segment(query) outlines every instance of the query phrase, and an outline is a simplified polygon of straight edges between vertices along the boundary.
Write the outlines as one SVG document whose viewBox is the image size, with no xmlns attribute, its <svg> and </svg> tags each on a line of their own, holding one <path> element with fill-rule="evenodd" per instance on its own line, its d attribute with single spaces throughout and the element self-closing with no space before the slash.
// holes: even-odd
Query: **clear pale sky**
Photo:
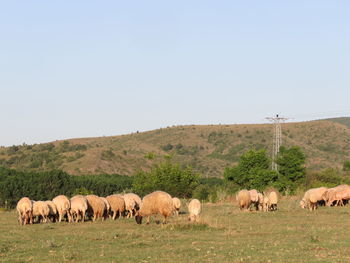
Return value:
<svg viewBox="0 0 350 263">
<path fill-rule="evenodd" d="M 350 1 L 295 0 L 285 1 L 187 1 L 1 1 L 0 9 L 0 145 L 29 144 L 72 138 L 117 135 L 175 125 L 204 124 L 265 123 L 265 117 L 278 113 L 295 121 L 327 117 L 350 116 Z"/>
</svg>

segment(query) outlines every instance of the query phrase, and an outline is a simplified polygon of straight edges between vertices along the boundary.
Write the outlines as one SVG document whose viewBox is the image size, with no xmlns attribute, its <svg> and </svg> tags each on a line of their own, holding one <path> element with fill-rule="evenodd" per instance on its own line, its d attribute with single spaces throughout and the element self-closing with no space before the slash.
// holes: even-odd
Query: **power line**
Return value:
<svg viewBox="0 0 350 263">
<path fill-rule="evenodd" d="M 278 115 L 277 113 L 275 117 L 266 117 L 266 119 L 273 123 L 273 140 L 272 159 L 272 169 L 276 171 L 278 171 L 278 166 L 276 162 L 276 159 L 280 148 L 282 144 L 282 136 L 281 123 L 289 119 L 284 117 L 279 117 L 279 113 Z"/>
</svg>

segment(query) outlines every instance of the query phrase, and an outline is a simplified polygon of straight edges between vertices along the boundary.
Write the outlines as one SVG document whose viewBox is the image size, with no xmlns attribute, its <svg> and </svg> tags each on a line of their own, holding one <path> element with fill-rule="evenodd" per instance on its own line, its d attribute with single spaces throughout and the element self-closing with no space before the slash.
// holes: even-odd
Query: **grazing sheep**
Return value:
<svg viewBox="0 0 350 263">
<path fill-rule="evenodd" d="M 141 199 L 137 194 L 131 193 L 126 193 L 128 194 L 124 194 L 123 197 L 125 199 L 125 203 L 127 208 L 128 215 L 127 216 L 128 218 L 133 217 L 134 214 L 140 209 L 141 203 Z M 131 201 L 133 200 L 134 202 Z"/>
<path fill-rule="evenodd" d="M 71 222 L 72 220 L 70 212 L 70 203 L 69 199 L 65 196 L 63 195 L 59 195 L 52 200 L 55 205 L 56 205 L 57 211 L 59 215 L 59 220 L 57 221 L 61 222 L 64 216 L 67 215 L 68 219 L 68 222 Z"/>
<path fill-rule="evenodd" d="M 101 216 L 103 221 L 104 212 L 106 208 L 106 206 L 103 200 L 99 197 L 95 195 L 87 195 L 86 197 L 88 205 L 88 207 L 87 212 L 89 216 L 93 216 L 93 219 L 91 220 L 96 221 Z"/>
<path fill-rule="evenodd" d="M 268 210 L 272 211 L 276 211 L 277 210 L 278 196 L 276 192 L 275 191 L 271 191 L 268 195 Z"/>
<path fill-rule="evenodd" d="M 48 217 L 50 212 L 50 209 L 48 205 L 43 201 L 34 201 L 33 204 L 33 218 L 38 217 L 38 221 L 40 224 L 41 220 L 45 223 L 49 222 L 48 221 Z"/>
<path fill-rule="evenodd" d="M 174 210 L 177 216 L 178 216 L 180 208 L 181 208 L 181 202 L 179 198 L 174 197 L 173 199 L 172 197 L 174 208 Z"/>
<path fill-rule="evenodd" d="M 111 195 L 106 197 L 110 205 L 110 211 L 113 212 L 112 219 L 115 220 L 117 216 L 119 217 L 124 213 L 125 209 L 125 203 L 124 198 L 120 195 Z"/>
<path fill-rule="evenodd" d="M 236 199 L 238 203 L 240 210 L 248 211 L 249 208 L 251 204 L 251 199 L 249 191 L 245 189 L 244 189 L 240 191 L 239 191 L 236 197 Z"/>
<path fill-rule="evenodd" d="M 201 213 L 201 204 L 199 200 L 197 199 L 192 199 L 188 205 L 189 215 L 188 219 L 189 221 L 198 222 L 199 218 L 199 214 Z"/>
<path fill-rule="evenodd" d="M 336 205 L 340 205 L 342 206 L 344 205 L 343 201 L 347 201 L 350 200 L 350 188 L 344 188 L 342 189 L 338 189 L 338 190 L 333 192 L 330 196 L 330 200 L 329 198 L 328 203 L 330 205 L 335 201 L 336 201 Z"/>
<path fill-rule="evenodd" d="M 269 198 L 266 196 L 264 196 L 263 201 L 263 210 L 264 212 L 268 212 L 269 204 Z"/>
<path fill-rule="evenodd" d="M 71 205 L 71 209 L 70 209 L 72 217 L 72 221 L 79 222 L 79 220 L 83 222 L 85 221 L 85 214 L 88 208 L 87 198 L 86 200 L 85 196 L 79 195 L 75 195 L 77 196 L 73 196 L 70 200 Z"/>
<path fill-rule="evenodd" d="M 264 197 L 262 193 L 258 193 L 258 209 L 259 211 L 263 211 L 264 203 Z"/>
<path fill-rule="evenodd" d="M 57 210 L 56 206 L 51 200 L 48 200 L 44 202 L 48 205 L 49 209 L 49 213 L 48 218 L 51 222 L 56 222 L 57 218 Z"/>
<path fill-rule="evenodd" d="M 300 203 L 301 208 L 309 208 L 310 211 L 317 209 L 317 206 L 320 201 L 323 201 L 323 196 L 327 189 L 326 187 L 321 187 L 317 188 L 313 188 L 306 191 Z"/>
<path fill-rule="evenodd" d="M 250 195 L 251 201 L 251 205 L 252 203 L 255 207 L 257 211 L 259 208 L 259 198 L 258 191 L 254 189 L 248 191 Z"/>
<path fill-rule="evenodd" d="M 22 197 L 18 202 L 16 208 L 18 212 L 19 216 L 19 224 L 22 225 L 31 224 L 33 223 L 33 219 L 32 214 L 33 209 L 31 200 L 27 197 Z"/>
<path fill-rule="evenodd" d="M 134 199 L 132 197 L 124 195 L 123 197 L 125 204 L 125 208 L 127 216 L 125 217 L 130 218 L 131 218 L 136 210 L 136 203 Z"/>
<path fill-rule="evenodd" d="M 104 219 L 107 219 L 110 212 L 111 207 L 110 206 L 109 202 L 108 201 L 105 197 L 100 197 L 103 201 L 105 204 L 105 208 L 103 216 Z"/>
<path fill-rule="evenodd" d="M 151 215 L 158 214 L 162 215 L 164 217 L 163 224 L 166 224 L 167 220 L 167 218 L 173 214 L 174 208 L 172 198 L 168 193 L 161 191 L 156 191 L 152 193 L 145 196 L 142 200 L 141 206 L 139 210 L 139 211 L 136 212 L 135 219 L 138 224 L 142 224 L 142 218 L 146 216 L 147 218 L 147 224 L 149 224 Z"/>
<path fill-rule="evenodd" d="M 334 204 L 335 206 L 339 205 L 343 205 L 343 200 L 348 200 L 350 199 L 349 195 L 350 191 L 350 186 L 348 185 L 340 185 L 332 188 L 329 188 L 327 191 L 326 190 L 322 196 L 323 200 L 325 201 L 327 206 L 330 206 Z"/>
</svg>

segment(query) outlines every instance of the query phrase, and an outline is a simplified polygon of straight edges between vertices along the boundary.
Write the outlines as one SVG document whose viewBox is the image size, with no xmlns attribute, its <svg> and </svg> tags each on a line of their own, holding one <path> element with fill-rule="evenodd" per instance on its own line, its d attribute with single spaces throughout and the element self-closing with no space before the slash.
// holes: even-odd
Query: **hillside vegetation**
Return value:
<svg viewBox="0 0 350 263">
<path fill-rule="evenodd" d="M 251 125 L 200 125 L 178 126 L 163 128 L 151 131 L 126 135 L 94 138 L 71 139 L 42 144 L 0 147 L 0 166 L 19 170 L 40 171 L 60 169 L 72 174 L 114 174 L 131 175 L 140 170 L 147 170 L 156 162 L 163 160 L 165 156 L 171 155 L 174 161 L 191 166 L 206 177 L 221 177 L 225 168 L 237 163 L 241 155 L 248 150 L 266 148 L 270 152 L 272 145 L 272 125 L 267 124 Z M 289 123 L 283 124 L 283 144 L 287 146 L 300 146 L 307 156 L 306 166 L 313 169 L 320 169 L 328 167 L 341 168 L 344 161 L 348 160 L 350 155 L 350 126 L 349 128 L 350 118 L 343 118 L 297 123 Z"/>
</svg>

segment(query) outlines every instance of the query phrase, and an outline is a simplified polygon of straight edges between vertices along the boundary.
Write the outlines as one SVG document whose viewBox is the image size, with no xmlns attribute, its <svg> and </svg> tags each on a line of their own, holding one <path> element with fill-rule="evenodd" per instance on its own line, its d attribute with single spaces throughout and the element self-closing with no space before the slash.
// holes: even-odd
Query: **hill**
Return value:
<svg viewBox="0 0 350 263">
<path fill-rule="evenodd" d="M 39 171 L 41 170 L 60 169 L 72 174 L 91 174 L 112 173 L 130 175 L 141 169 L 149 169 L 153 163 L 162 160 L 165 155 L 172 155 L 174 160 L 184 165 L 190 165 L 207 177 L 221 176 L 225 167 L 237 163 L 241 154 L 251 148 L 259 149 L 266 148 L 271 151 L 273 130 L 271 124 L 255 124 L 247 125 L 242 124 L 238 125 L 198 125 L 178 126 L 163 128 L 146 132 L 117 136 L 90 138 L 72 139 L 42 144 L 14 146 L 0 148 L 0 165 L 14 169 Z M 297 145 L 303 149 L 307 156 L 307 167 L 314 169 L 320 169 L 328 167 L 342 167 L 343 162 L 350 159 L 350 126 L 345 124 L 350 122 L 350 118 L 342 118 L 341 120 L 333 119 L 296 123 L 283 123 L 283 144 L 287 146 Z"/>
</svg>

